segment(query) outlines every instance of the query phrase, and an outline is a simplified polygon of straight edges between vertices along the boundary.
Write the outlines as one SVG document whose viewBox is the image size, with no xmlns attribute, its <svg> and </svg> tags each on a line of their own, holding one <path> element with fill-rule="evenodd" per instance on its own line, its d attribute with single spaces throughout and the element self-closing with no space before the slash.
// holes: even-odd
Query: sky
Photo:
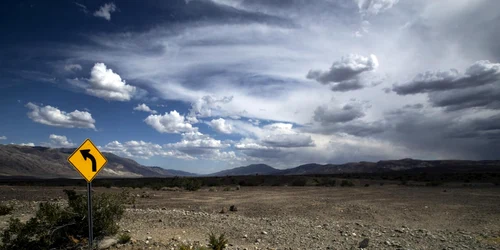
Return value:
<svg viewBox="0 0 500 250">
<path fill-rule="evenodd" d="M 429 159 L 500 159 L 500 2 L 496 0 L 326 0 L 240 0 L 96 1 L 92 0 L 8 1 L 0 2 L 0 116 L 0 143 L 54 147 L 76 147 L 88 137 L 103 151 L 134 159 L 141 164 L 200 173 L 208 173 L 255 163 L 263 163 L 282 169 L 309 163 L 338 163 L 408 158 Z"/>
</svg>

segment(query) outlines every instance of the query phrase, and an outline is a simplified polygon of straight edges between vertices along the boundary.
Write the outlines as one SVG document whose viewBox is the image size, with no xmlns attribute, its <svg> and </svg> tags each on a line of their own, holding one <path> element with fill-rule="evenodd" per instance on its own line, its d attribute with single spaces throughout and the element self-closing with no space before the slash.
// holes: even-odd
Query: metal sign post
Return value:
<svg viewBox="0 0 500 250">
<path fill-rule="evenodd" d="M 75 167 L 75 168 L 82 176 L 87 182 L 88 196 L 88 213 L 89 235 L 88 242 L 89 240 L 89 250 L 91 250 L 93 246 L 93 236 L 92 203 L 92 181 L 97 175 L 107 162 L 107 160 L 93 143 L 90 139 L 86 139 L 68 158 L 68 162 Z"/>
<path fill-rule="evenodd" d="M 93 249 L 92 248 L 93 236 L 92 214 L 92 183 L 90 182 L 87 183 L 88 193 L 88 216 L 89 234 L 89 250 Z"/>
</svg>

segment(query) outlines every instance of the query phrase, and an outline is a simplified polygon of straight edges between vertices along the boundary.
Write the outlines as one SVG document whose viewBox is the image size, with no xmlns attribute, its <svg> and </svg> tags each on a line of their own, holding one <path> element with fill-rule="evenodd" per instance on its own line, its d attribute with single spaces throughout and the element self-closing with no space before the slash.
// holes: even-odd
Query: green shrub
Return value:
<svg viewBox="0 0 500 250">
<path fill-rule="evenodd" d="M 126 233 L 123 233 L 119 235 L 118 239 L 118 243 L 121 244 L 125 244 L 129 242 L 130 242 L 131 238 L 130 234 Z"/>
<path fill-rule="evenodd" d="M 342 180 L 340 186 L 345 187 L 352 187 L 356 185 L 351 181 L 349 180 Z"/>
<path fill-rule="evenodd" d="M 208 245 L 210 249 L 215 250 L 222 250 L 226 248 L 226 244 L 228 244 L 228 240 L 226 239 L 224 234 L 219 235 L 219 237 L 216 237 L 215 234 L 211 233 L 207 236 L 209 236 L 209 243 Z"/>
<path fill-rule="evenodd" d="M 13 207 L 11 206 L 0 204 L 0 216 L 6 215 L 11 213 L 13 209 Z"/>
<path fill-rule="evenodd" d="M 186 179 L 183 186 L 184 188 L 185 189 L 189 191 L 196 191 L 200 189 L 202 184 L 200 180 L 194 179 Z"/>
<path fill-rule="evenodd" d="M 88 237 L 87 202 L 87 197 L 72 190 L 64 190 L 68 199 L 68 206 L 63 206 L 53 203 L 40 203 L 37 211 L 34 217 L 24 223 L 17 219 L 11 218 L 8 226 L 2 233 L 2 249 L 6 250 L 15 249 L 30 249 L 75 248 L 84 244 Z M 101 194 L 93 196 L 93 226 L 94 238 L 101 238 L 108 235 L 115 235 L 119 228 L 116 223 L 120 220 L 124 212 L 124 203 L 129 197 L 123 197 L 123 194 Z"/>
<path fill-rule="evenodd" d="M 299 179 L 295 179 L 291 184 L 293 186 L 306 186 L 307 182 L 307 179 L 305 178 L 297 178 Z"/>
</svg>

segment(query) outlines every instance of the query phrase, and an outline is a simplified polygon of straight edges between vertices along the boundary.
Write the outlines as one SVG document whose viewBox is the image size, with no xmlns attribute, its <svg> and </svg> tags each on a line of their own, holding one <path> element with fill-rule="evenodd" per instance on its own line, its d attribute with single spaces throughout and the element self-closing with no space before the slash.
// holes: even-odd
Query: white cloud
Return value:
<svg viewBox="0 0 500 250">
<path fill-rule="evenodd" d="M 52 134 L 49 136 L 50 142 L 48 143 L 43 143 L 42 145 L 54 148 L 66 148 L 73 147 L 76 145 L 69 140 L 68 140 L 66 136 Z"/>
<path fill-rule="evenodd" d="M 82 70 L 82 66 L 78 64 L 67 64 L 69 65 L 65 65 L 64 68 L 65 70 L 70 72 Z"/>
<path fill-rule="evenodd" d="M 158 113 L 157 112 L 156 110 L 152 110 L 150 107 L 143 103 L 142 104 L 138 104 L 133 110 L 142 111 L 154 114 Z"/>
<path fill-rule="evenodd" d="M 182 141 L 174 143 L 166 144 L 165 147 L 176 149 L 182 152 L 192 155 L 205 154 L 215 149 L 221 149 L 230 146 L 229 144 L 225 144 L 218 140 L 214 139 L 209 136 L 196 131 L 191 132 L 182 133 Z"/>
<path fill-rule="evenodd" d="M 28 143 L 21 143 L 17 144 L 11 143 L 12 144 L 22 146 L 26 146 L 33 147 L 36 145 L 34 143 L 30 142 Z"/>
<path fill-rule="evenodd" d="M 98 10 L 94 12 L 94 16 L 99 17 L 101 17 L 109 21 L 111 20 L 111 13 L 115 12 L 116 10 L 116 5 L 113 3 L 107 3 L 102 6 Z"/>
<path fill-rule="evenodd" d="M 218 118 L 220 119 L 215 119 L 211 120 L 208 124 L 210 126 L 216 131 L 220 133 L 229 134 L 231 134 L 233 129 L 231 124 L 226 123 L 226 120 L 222 118 Z"/>
<path fill-rule="evenodd" d="M 132 140 L 124 143 L 120 143 L 119 141 L 113 141 L 105 145 L 102 149 L 103 151 L 112 153 L 123 156 L 140 158 L 144 159 L 148 159 L 154 156 L 170 157 L 182 159 L 193 159 L 193 158 L 183 153 L 171 150 L 166 150 L 160 145 L 149 142 L 140 141 L 136 141 Z"/>
<path fill-rule="evenodd" d="M 190 132 L 198 130 L 190 124 L 185 118 L 184 116 L 179 114 L 175 109 L 174 111 L 167 112 L 163 115 L 150 115 L 143 121 L 161 133 L 175 133 Z"/>
<path fill-rule="evenodd" d="M 6 140 L 8 138 L 5 136 L 0 136 L 0 140 Z"/>
<path fill-rule="evenodd" d="M 389 9 L 399 2 L 399 0 L 354 0 L 357 4 L 359 9 L 362 14 L 369 14 L 376 15 Z"/>
<path fill-rule="evenodd" d="M 112 71 L 111 69 L 107 69 L 106 65 L 103 63 L 96 63 L 91 71 L 91 77 L 89 80 L 89 85 L 86 90 L 88 94 L 108 100 L 119 101 L 129 101 L 136 92 L 137 91 L 136 87 L 126 84 L 125 80 L 122 80 L 120 76 Z"/>
<path fill-rule="evenodd" d="M 75 2 L 74 2 L 83 13 L 87 14 L 88 12 L 88 10 L 86 6 L 82 4 Z"/>
<path fill-rule="evenodd" d="M 49 106 L 49 105 L 41 107 L 30 102 L 25 106 L 32 110 L 28 113 L 28 117 L 34 121 L 43 124 L 51 126 L 73 128 L 88 128 L 95 129 L 95 121 L 92 116 L 89 112 L 76 110 L 68 113 L 64 111 L 62 111 L 55 107 Z"/>
</svg>

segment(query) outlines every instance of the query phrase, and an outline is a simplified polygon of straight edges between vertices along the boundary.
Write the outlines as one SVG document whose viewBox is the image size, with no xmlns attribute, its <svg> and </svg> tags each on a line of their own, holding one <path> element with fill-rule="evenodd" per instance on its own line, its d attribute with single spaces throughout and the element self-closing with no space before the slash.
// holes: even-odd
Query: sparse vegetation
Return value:
<svg viewBox="0 0 500 250">
<path fill-rule="evenodd" d="M 340 186 L 343 187 L 352 187 L 356 185 L 351 181 L 349 180 L 342 180 Z"/>
<path fill-rule="evenodd" d="M 229 187 L 224 187 L 223 191 L 231 191 L 231 188 Z"/>
<path fill-rule="evenodd" d="M 0 204 L 0 216 L 7 215 L 11 213 L 13 209 L 13 207 L 8 205 Z"/>
<path fill-rule="evenodd" d="M 51 202 L 40 203 L 38 210 L 33 218 L 24 223 L 16 218 L 11 218 L 8 226 L 2 233 L 2 249 L 8 250 L 13 249 L 31 249 L 74 248 L 84 244 L 88 240 L 87 205 L 87 198 L 82 194 L 78 194 L 73 190 L 64 190 L 68 200 L 68 206 L 62 206 Z M 116 222 L 122 217 L 125 208 L 124 204 L 128 199 L 127 195 L 123 194 L 99 194 L 93 196 L 93 212 L 94 222 L 93 226 L 94 238 L 100 238 L 108 235 L 112 235 L 116 234 L 119 228 Z"/>
<path fill-rule="evenodd" d="M 220 234 L 219 237 L 215 237 L 217 236 L 213 233 L 211 233 L 208 235 L 209 239 L 208 238 L 209 243 L 208 245 L 210 249 L 215 250 L 221 250 L 225 249 L 227 244 L 228 244 L 228 240 L 226 239 L 224 234 Z"/>
<path fill-rule="evenodd" d="M 302 177 L 300 178 L 298 178 L 293 181 L 291 185 L 294 186 L 306 186 L 307 182 L 307 179 Z"/>
<path fill-rule="evenodd" d="M 125 232 L 123 233 L 121 233 L 118 237 L 118 243 L 121 244 L 125 244 L 129 242 L 130 242 L 131 238 L 130 234 Z"/>
</svg>

